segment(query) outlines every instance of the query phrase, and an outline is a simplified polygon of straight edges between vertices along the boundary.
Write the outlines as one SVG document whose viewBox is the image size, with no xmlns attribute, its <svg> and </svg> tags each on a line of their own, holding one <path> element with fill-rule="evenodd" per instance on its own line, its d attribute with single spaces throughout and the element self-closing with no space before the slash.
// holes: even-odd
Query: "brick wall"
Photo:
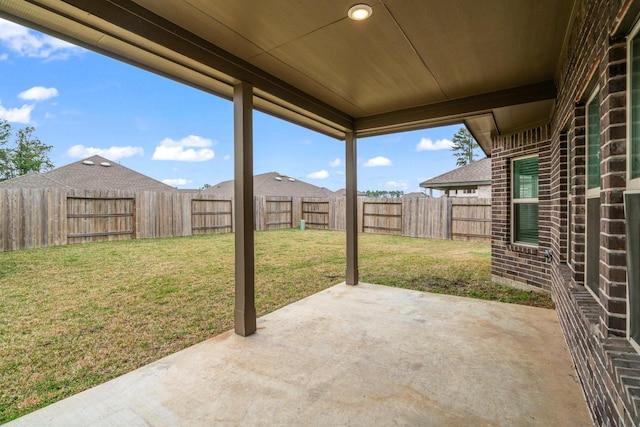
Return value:
<svg viewBox="0 0 640 427">
<path fill-rule="evenodd" d="M 626 246 L 623 192 L 626 188 L 626 39 L 609 40 L 601 66 L 602 73 L 601 82 L 602 87 L 601 124 L 602 131 L 601 146 L 600 238 L 600 289 L 599 296 L 603 311 L 600 318 L 602 335 L 626 336 Z"/>
<path fill-rule="evenodd" d="M 569 139 L 571 164 L 571 192 L 570 196 L 572 203 L 572 211 L 568 214 L 571 218 L 571 231 L 572 237 L 570 243 L 572 256 L 568 263 L 573 273 L 572 279 L 574 284 L 585 286 L 585 273 L 586 209 L 586 168 L 585 111 L 585 106 L 582 104 L 575 107 L 574 113 L 571 122 L 571 133 L 574 137 Z"/>
<path fill-rule="evenodd" d="M 492 204 L 493 208 L 492 219 L 492 275 L 495 282 L 513 285 L 520 284 L 550 290 L 551 286 L 549 266 L 544 257 L 545 250 L 550 249 L 551 215 L 550 182 L 550 162 L 551 158 L 549 132 L 549 127 L 545 126 L 517 134 L 495 137 L 491 154 L 492 160 Z M 511 244 L 511 159 L 533 154 L 539 154 L 539 238 L 539 247 Z"/>
<path fill-rule="evenodd" d="M 571 271 L 565 266 L 553 269 L 554 297 L 560 322 L 589 406 L 591 413 L 596 425 L 609 426 L 637 426 L 639 418 L 638 408 L 634 401 L 637 392 L 638 378 L 640 370 L 640 357 L 624 338 L 601 338 L 598 326 L 601 308 L 590 292 L 583 286 L 572 284 Z"/>
<path fill-rule="evenodd" d="M 556 303 L 556 310 L 594 421 L 599 425 L 640 425 L 640 356 L 626 339 L 626 283 L 625 220 L 622 194 L 626 188 L 626 34 L 631 28 L 617 28 L 623 21 L 632 26 L 632 20 L 622 20 L 630 4 L 621 0 L 585 0 L 577 2 L 573 28 L 568 35 L 568 44 L 556 79 L 558 94 L 555 112 L 548 127 L 537 128 L 514 135 L 495 137 L 492 153 L 494 185 L 492 198 L 493 205 L 492 275 L 497 281 L 519 283 L 550 290 Z M 585 104 L 588 96 L 597 86 L 600 94 L 600 189 L 598 266 L 599 280 L 597 292 L 592 294 L 585 286 L 586 251 L 594 248 L 586 248 L 586 131 Z M 532 154 L 539 154 L 539 244 L 537 248 L 511 244 L 510 215 L 510 159 Z M 555 257 L 551 263 L 545 262 L 544 251 L 551 248 Z"/>
</svg>

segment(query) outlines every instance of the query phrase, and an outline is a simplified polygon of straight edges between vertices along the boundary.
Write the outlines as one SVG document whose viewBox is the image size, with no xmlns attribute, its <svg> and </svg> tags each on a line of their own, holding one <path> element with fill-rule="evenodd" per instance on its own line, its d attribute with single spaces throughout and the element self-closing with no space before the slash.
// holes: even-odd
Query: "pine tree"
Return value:
<svg viewBox="0 0 640 427">
<path fill-rule="evenodd" d="M 457 159 L 456 164 L 458 166 L 464 166 L 474 161 L 476 156 L 475 150 L 480 147 L 479 146 L 469 131 L 463 126 L 454 136 L 452 140 L 454 144 L 452 148 L 454 155 Z"/>
</svg>

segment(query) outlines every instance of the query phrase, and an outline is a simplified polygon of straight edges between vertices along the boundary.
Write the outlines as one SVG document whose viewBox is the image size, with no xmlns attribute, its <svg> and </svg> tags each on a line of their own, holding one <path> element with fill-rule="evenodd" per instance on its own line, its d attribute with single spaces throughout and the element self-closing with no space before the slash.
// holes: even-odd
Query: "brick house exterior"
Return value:
<svg viewBox="0 0 640 427">
<path fill-rule="evenodd" d="M 640 125 L 640 101 L 633 105 L 631 86 L 631 64 L 640 69 L 640 56 L 628 59 L 639 37 L 640 0 L 561 0 L 429 2 L 376 1 L 372 24 L 352 34 L 353 24 L 334 7 L 341 2 L 315 2 L 313 19 L 308 19 L 311 1 L 287 3 L 287 7 L 274 7 L 268 2 L 233 2 L 235 13 L 219 12 L 215 2 L 201 2 L 196 14 L 192 2 L 78 1 L 51 2 L 3 0 L 1 15 L 31 23 L 83 45 L 234 100 L 237 193 L 250 194 L 253 147 L 253 97 L 258 109 L 344 141 L 347 194 L 346 283 L 358 284 L 357 205 L 357 138 L 463 122 L 492 159 L 492 276 L 500 283 L 548 290 L 556 301 L 557 313 L 593 418 L 598 425 L 640 425 L 640 295 L 639 261 L 627 254 L 640 253 L 640 243 L 627 230 L 637 229 L 640 214 L 625 216 L 633 194 L 640 194 L 640 132 L 634 140 L 626 135 Z M 236 225 L 242 252 L 236 259 L 238 275 L 236 333 L 245 336 L 255 332 L 255 310 L 253 306 L 253 245 L 250 201 L 244 199 Z M 268 33 L 255 26 L 256 15 L 263 20 Z"/>
<path fill-rule="evenodd" d="M 590 0 L 577 2 L 574 22 L 567 35 L 569 41 L 559 65 L 556 107 L 549 124 L 513 134 L 493 137 L 492 160 L 493 207 L 492 274 L 495 281 L 512 285 L 542 288 L 551 292 L 556 303 L 558 315 L 594 421 L 599 425 L 640 425 L 640 356 L 627 337 L 628 298 L 626 229 L 628 221 L 640 221 L 637 217 L 625 219 L 624 195 L 627 190 L 628 59 L 628 38 L 637 21 L 639 2 L 616 0 Z M 536 245 L 514 243 L 513 160 L 528 156 L 538 156 L 538 233 Z M 588 190 L 587 105 L 590 99 L 598 100 L 600 176 L 599 197 Z M 595 288 L 588 287 L 587 278 L 595 273 Z"/>
</svg>

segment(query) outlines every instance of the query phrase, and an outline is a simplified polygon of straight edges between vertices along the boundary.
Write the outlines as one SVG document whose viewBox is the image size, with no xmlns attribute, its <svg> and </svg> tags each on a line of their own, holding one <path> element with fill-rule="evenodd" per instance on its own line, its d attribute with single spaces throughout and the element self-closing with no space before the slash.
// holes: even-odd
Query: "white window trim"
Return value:
<svg viewBox="0 0 640 427">
<path fill-rule="evenodd" d="M 525 242 L 515 241 L 515 210 L 514 205 L 518 204 L 535 203 L 539 205 L 539 198 L 523 198 L 515 199 L 514 196 L 515 181 L 514 164 L 515 161 L 523 160 L 529 158 L 539 158 L 539 154 L 532 154 L 511 159 L 510 169 L 511 173 L 510 207 L 511 217 L 510 225 L 511 235 L 511 243 L 515 245 L 535 248 L 539 247 L 539 244 L 533 244 Z"/>
<path fill-rule="evenodd" d="M 589 139 L 589 120 L 588 105 L 599 93 L 600 88 L 598 84 L 590 95 L 585 105 L 585 177 L 586 200 L 599 198 L 601 189 L 600 185 L 594 188 L 589 189 Z M 587 283 L 588 279 L 587 275 L 589 270 L 589 263 L 587 255 L 591 249 L 587 243 L 589 233 L 588 218 L 585 222 L 585 257 L 584 261 L 585 281 L 585 287 L 595 300 L 599 300 L 599 296 L 595 293 Z M 597 148 L 600 150 L 600 140 Z M 587 214 L 585 204 L 585 219 Z M 600 114 L 598 114 L 598 119 L 600 122 Z M 601 177 L 601 172 L 599 178 L 599 184 Z M 600 107 L 598 104 L 598 112 Z M 599 226 L 597 230 L 601 230 Z M 600 135 L 597 137 L 600 139 Z"/>
<path fill-rule="evenodd" d="M 589 198 L 600 197 L 600 192 L 601 186 L 599 185 L 596 187 L 589 189 L 589 157 L 590 153 L 589 144 L 589 121 L 588 106 L 594 98 L 598 95 L 600 89 L 598 85 L 592 92 L 587 101 L 585 105 L 585 142 L 586 168 L 585 172 L 586 178 L 585 182 L 586 188 L 586 197 Z M 600 184 L 601 174 L 600 173 L 598 178 Z M 600 150 L 600 140 L 598 144 L 598 150 Z M 600 114 L 598 114 L 598 119 L 600 122 Z M 600 106 L 598 104 L 598 111 Z M 599 136 L 599 141 L 600 139 L 600 134 Z"/>
<path fill-rule="evenodd" d="M 627 190 L 640 190 L 640 177 L 631 180 L 631 144 L 632 146 L 631 135 L 632 122 L 631 111 L 632 102 L 631 95 L 631 76 L 632 52 L 631 45 L 634 38 L 640 31 L 640 20 L 634 28 L 628 37 L 627 46 L 627 86 L 628 90 L 627 103 L 627 152 Z"/>
</svg>

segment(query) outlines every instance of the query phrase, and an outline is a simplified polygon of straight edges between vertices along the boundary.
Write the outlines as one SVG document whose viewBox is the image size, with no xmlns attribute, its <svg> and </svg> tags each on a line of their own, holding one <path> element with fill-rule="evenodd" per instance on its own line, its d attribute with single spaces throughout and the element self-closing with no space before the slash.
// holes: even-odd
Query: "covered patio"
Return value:
<svg viewBox="0 0 640 427">
<path fill-rule="evenodd" d="M 355 285 L 359 283 L 357 221 L 357 138 L 464 122 L 486 154 L 491 155 L 492 137 L 548 122 L 553 111 L 556 92 L 554 80 L 574 12 L 573 1 L 559 2 L 555 0 L 510 2 L 465 0 L 461 2 L 378 0 L 357 7 L 345 0 L 318 2 L 313 0 L 276 2 L 219 0 L 215 1 L 188 0 L 161 2 L 150 0 L 29 0 L 0 0 L 0 16 L 233 101 L 234 123 L 234 182 L 236 250 L 236 283 L 235 332 L 246 337 L 256 331 L 254 260 L 253 175 L 253 110 L 258 110 L 345 141 L 346 227 L 346 284 Z M 368 12 L 362 18 L 351 14 L 355 9 Z"/>
<path fill-rule="evenodd" d="M 358 138 L 463 122 L 490 157 L 494 138 L 549 123 L 555 108 L 557 78 L 578 2 L 550 0 L 505 2 L 500 0 L 423 1 L 377 0 L 369 2 L 370 19 L 360 22 L 347 17 L 351 1 L 186 0 L 166 2 L 149 0 L 0 0 L 0 16 L 233 101 L 235 130 L 235 193 L 236 271 L 235 333 L 224 334 L 15 421 L 10 425 L 239 425 L 347 425 L 587 425 L 592 424 L 554 311 L 420 293 L 359 283 L 357 217 Z M 253 110 L 258 110 L 345 141 L 346 203 L 346 282 L 256 320 L 254 301 L 253 178 Z"/>
<path fill-rule="evenodd" d="M 362 283 L 355 288 L 342 283 L 258 319 L 258 331 L 247 339 L 228 332 L 11 422 L 8 426 L 106 426 L 235 425 L 324 425 L 519 426 L 586 426 L 592 423 L 554 311 L 544 309 L 419 292 Z"/>
</svg>

